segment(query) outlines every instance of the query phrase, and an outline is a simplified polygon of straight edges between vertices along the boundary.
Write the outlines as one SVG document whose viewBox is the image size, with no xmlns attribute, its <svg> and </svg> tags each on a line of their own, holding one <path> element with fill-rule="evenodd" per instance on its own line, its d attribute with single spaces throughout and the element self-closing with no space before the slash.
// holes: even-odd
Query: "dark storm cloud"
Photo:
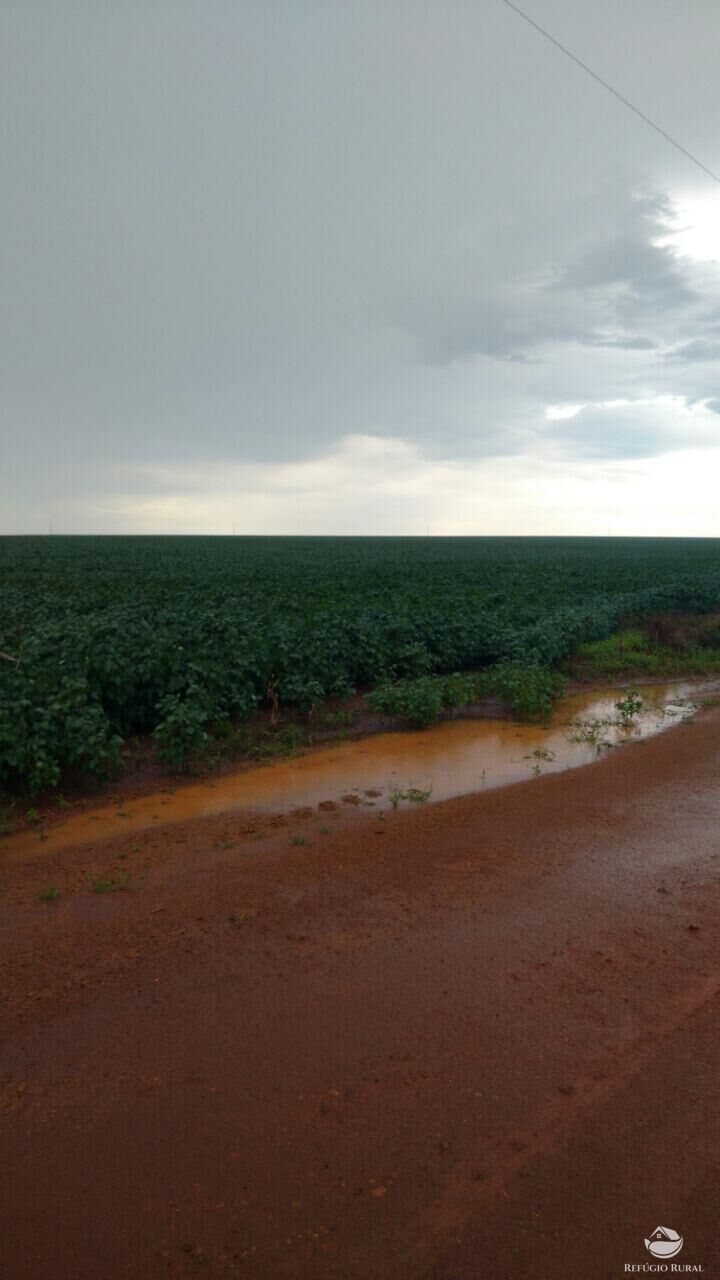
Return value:
<svg viewBox="0 0 720 1280">
<path fill-rule="evenodd" d="M 0 424 L 4 443 L 0 482 L 2 527 L 42 527 L 60 493 L 69 511 L 130 486 L 140 495 L 161 473 L 169 487 L 178 469 L 249 462 L 282 465 L 325 456 L 347 435 L 402 438 L 430 458 L 524 457 L 547 442 L 546 405 L 677 394 L 694 403 L 718 394 L 706 352 L 718 330 L 717 270 L 678 258 L 666 235 L 676 196 L 708 190 L 701 174 L 501 5 L 460 0 L 352 0 L 336 5 L 324 1 L 124 0 L 122 4 L 7 0 L 0 10 L 3 205 L 0 214 Z M 536 17 L 712 163 L 717 147 L 719 11 L 713 0 L 696 0 L 688 23 L 654 1 L 527 0 Z M 563 438 L 581 456 L 626 456 L 611 428 L 586 441 L 587 417 Z M 643 455 L 652 449 L 652 425 L 642 422 L 633 436 Z M 679 447 L 666 425 L 656 428 L 655 448 Z M 652 30 L 652 59 L 643 53 Z"/>
<path fill-rule="evenodd" d="M 636 335 L 631 335 L 616 337 L 604 337 L 600 335 L 593 335 L 590 345 L 628 350 L 655 350 L 660 345 L 652 339 Z"/>
<path fill-rule="evenodd" d="M 699 296 L 690 284 L 686 272 L 669 246 L 654 243 L 652 239 L 662 233 L 672 209 L 666 198 L 637 198 L 623 211 L 619 224 L 607 226 L 605 235 L 582 249 L 571 262 L 561 270 L 558 287 L 586 290 L 617 290 L 613 295 L 619 310 L 641 308 L 651 303 L 675 310 L 699 300 Z"/>
<path fill-rule="evenodd" d="M 624 460 L 649 458 L 663 452 L 706 447 L 720 442 L 720 432 L 709 432 L 703 421 L 682 410 L 682 406 L 669 406 L 660 401 L 656 403 L 618 406 L 591 405 L 569 421 L 553 423 L 547 434 L 564 452 L 573 457 L 591 459 L 615 459 Z"/>
<path fill-rule="evenodd" d="M 720 340 L 699 337 L 684 343 L 669 353 L 672 359 L 691 361 L 710 361 L 717 360 L 720 355 Z"/>
<path fill-rule="evenodd" d="M 666 246 L 654 242 L 666 229 L 666 221 L 671 212 L 667 200 L 626 195 L 614 213 L 605 206 L 602 230 L 594 225 L 564 262 L 548 265 L 545 278 L 524 278 L 493 291 L 482 282 L 463 281 L 454 293 L 449 286 L 445 299 L 436 287 L 427 301 L 415 296 L 407 310 L 407 325 L 417 327 L 422 357 L 432 363 L 449 363 L 478 354 L 499 359 L 528 360 L 539 349 L 570 343 L 627 350 L 652 351 L 661 346 L 661 334 L 683 328 L 691 332 L 704 323 L 702 309 L 707 307 L 707 296 L 694 283 L 695 272 Z M 702 348 L 702 339 L 692 338 L 680 349 L 694 359 L 693 348 Z M 658 337 L 641 330 L 657 329 Z"/>
</svg>

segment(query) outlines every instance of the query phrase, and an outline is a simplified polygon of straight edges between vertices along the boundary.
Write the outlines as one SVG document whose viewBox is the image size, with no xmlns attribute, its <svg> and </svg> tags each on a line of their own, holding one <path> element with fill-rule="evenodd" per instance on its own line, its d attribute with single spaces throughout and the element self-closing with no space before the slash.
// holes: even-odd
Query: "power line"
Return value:
<svg viewBox="0 0 720 1280">
<path fill-rule="evenodd" d="M 510 0 L 502 0 L 506 5 L 567 56 L 661 136 L 712 179 L 720 185 L 720 177 L 710 169 L 633 104 L 564 45 Z"/>
</svg>

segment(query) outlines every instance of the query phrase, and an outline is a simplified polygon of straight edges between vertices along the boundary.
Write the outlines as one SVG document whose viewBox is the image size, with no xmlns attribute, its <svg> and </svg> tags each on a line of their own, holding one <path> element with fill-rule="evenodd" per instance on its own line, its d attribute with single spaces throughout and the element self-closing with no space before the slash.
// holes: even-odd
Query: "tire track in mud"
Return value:
<svg viewBox="0 0 720 1280">
<path fill-rule="evenodd" d="M 437 1245 L 437 1238 L 453 1235 L 469 1221 L 481 1218 L 498 1198 L 509 1199 L 511 1183 L 538 1160 L 558 1151 L 586 1119 L 589 1112 L 631 1085 L 662 1051 L 666 1041 L 694 1019 L 720 992 L 720 973 L 707 976 L 667 998 L 672 1010 L 660 1023 L 654 1018 L 652 1025 L 625 1047 L 619 1060 L 613 1057 L 607 1072 L 599 1070 L 590 1077 L 578 1077 L 559 1090 L 560 1096 L 547 1099 L 521 1129 L 504 1133 L 491 1145 L 484 1141 L 454 1167 L 441 1195 L 416 1224 L 411 1236 L 421 1243 L 409 1250 L 409 1261 L 419 1266 L 427 1262 Z M 493 1171 L 485 1176 L 482 1171 L 488 1164 Z"/>
<path fill-rule="evenodd" d="M 154 832 L 143 851 L 149 879 L 133 894 L 46 906 L 34 900 L 52 865 L 26 867 L 7 910 L 7 1012 L 4 1198 L 7 1224 L 0 1245 L 13 1280 L 108 1280 L 108 1275 L 154 1280 L 162 1275 L 275 1280 L 608 1280 L 626 1244 L 666 1220 L 712 1252 L 720 1124 L 716 1087 L 720 916 L 720 708 L 592 768 L 390 817 L 376 841 L 374 819 L 355 811 L 321 839 L 307 815 L 256 844 L 221 817 L 187 825 L 182 832 Z M 84 876 L 83 858 L 108 857 L 109 847 L 77 853 L 72 875 Z M 604 1233 L 593 1254 L 587 1244 L 588 1221 Z M 314 842 L 296 848 L 290 837 L 302 829 Z"/>
</svg>

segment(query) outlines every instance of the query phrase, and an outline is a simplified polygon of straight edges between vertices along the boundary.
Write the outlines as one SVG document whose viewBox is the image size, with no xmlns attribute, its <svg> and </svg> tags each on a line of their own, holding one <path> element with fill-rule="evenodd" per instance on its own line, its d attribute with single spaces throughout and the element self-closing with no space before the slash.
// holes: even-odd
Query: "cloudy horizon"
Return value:
<svg viewBox="0 0 720 1280">
<path fill-rule="evenodd" d="M 720 535 L 716 493 L 720 464 L 720 187 L 512 13 L 502 0 L 280 0 L 232 4 L 227 0 L 11 3 L 0 11 L 3 198 L 0 324 L 3 460 L 0 478 L 0 533 L 571 534 Z M 712 1 L 614 0 L 524 0 L 524 9 L 717 173 L 719 11 Z"/>
</svg>

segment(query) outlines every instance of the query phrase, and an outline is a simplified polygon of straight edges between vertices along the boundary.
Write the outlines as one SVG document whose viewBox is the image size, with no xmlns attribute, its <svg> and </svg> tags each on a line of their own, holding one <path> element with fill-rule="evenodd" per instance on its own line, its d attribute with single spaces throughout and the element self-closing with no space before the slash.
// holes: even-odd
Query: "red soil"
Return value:
<svg viewBox="0 0 720 1280">
<path fill-rule="evenodd" d="M 625 748 L 594 766 L 380 818 L 353 806 L 262 820 L 225 816 L 85 846 L 7 869 L 0 911 L 3 933 L 2 1166 L 0 1261 L 9 1280 L 149 1280 L 160 1277 L 344 1280 L 601 1280 L 652 1260 L 642 1241 L 660 1222 L 682 1232 L 686 1244 L 676 1263 L 718 1267 L 715 1215 L 719 1160 L 720 879 L 720 708 L 654 738 Z M 99 895 L 88 890 L 87 874 L 128 872 L 132 891 Z M 35 897 L 52 883 L 61 891 L 56 904 Z"/>
</svg>

